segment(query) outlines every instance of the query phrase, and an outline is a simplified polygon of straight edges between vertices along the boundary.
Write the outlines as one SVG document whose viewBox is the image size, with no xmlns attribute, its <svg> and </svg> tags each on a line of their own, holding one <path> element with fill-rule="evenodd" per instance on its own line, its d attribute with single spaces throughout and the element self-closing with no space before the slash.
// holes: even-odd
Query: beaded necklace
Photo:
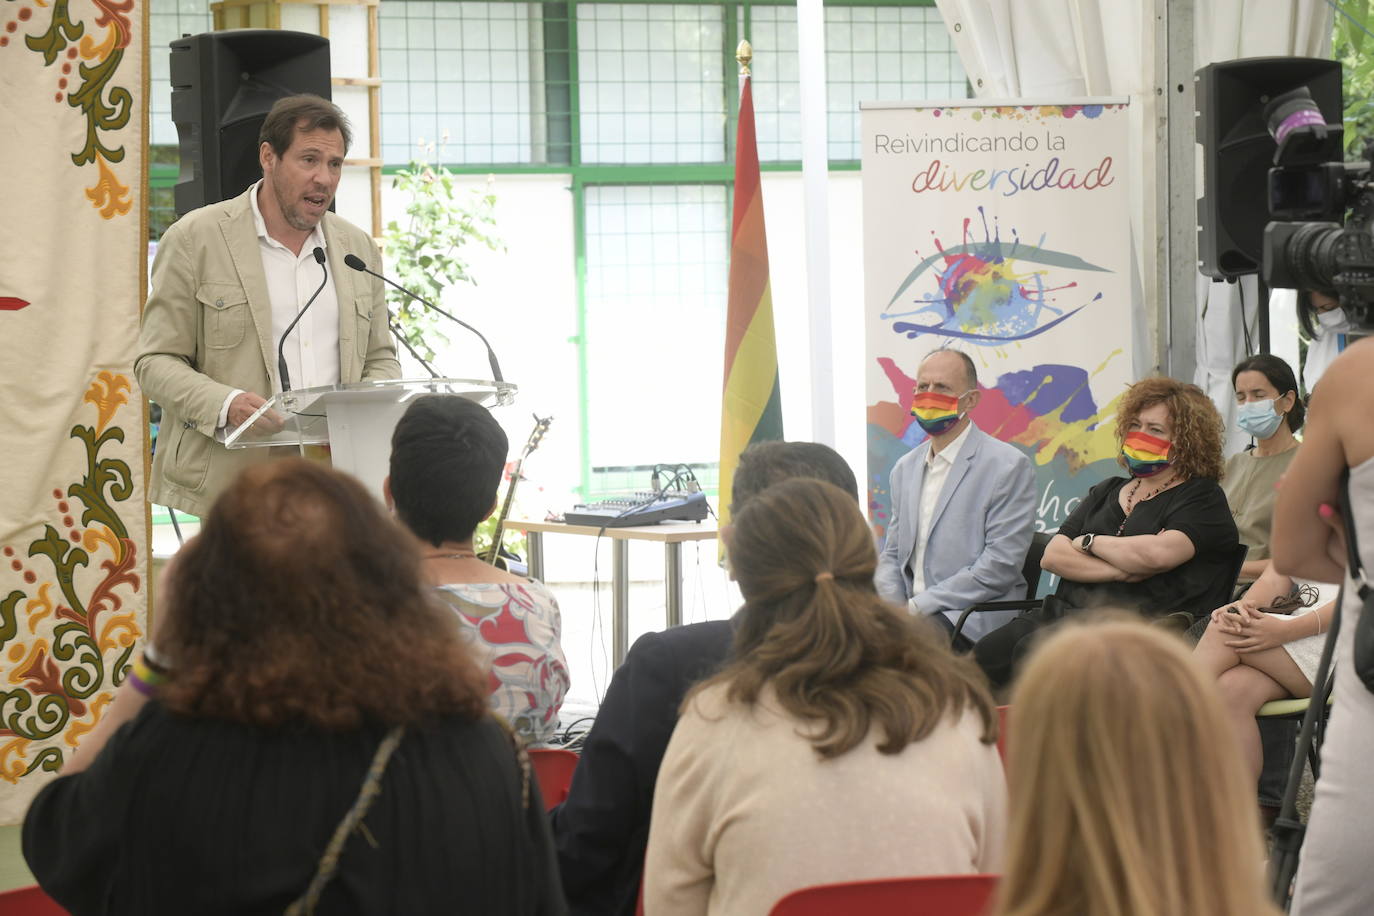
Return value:
<svg viewBox="0 0 1374 916">
<path fill-rule="evenodd" d="M 1143 478 L 1137 478 L 1126 500 L 1125 515 L 1116 533 L 1117 537 L 1121 535 L 1132 512 L 1139 502 L 1147 501 L 1165 490 L 1180 482 L 1178 478 L 1174 478 L 1152 490 L 1143 497 L 1138 499 L 1137 497 L 1143 483 Z"/>
</svg>

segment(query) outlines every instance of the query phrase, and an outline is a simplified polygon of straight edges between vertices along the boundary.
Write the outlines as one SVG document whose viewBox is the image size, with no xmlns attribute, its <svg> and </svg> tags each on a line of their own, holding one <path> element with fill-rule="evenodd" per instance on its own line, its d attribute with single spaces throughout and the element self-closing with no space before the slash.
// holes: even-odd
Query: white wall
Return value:
<svg viewBox="0 0 1374 916">
<path fill-rule="evenodd" d="M 862 479 L 866 462 L 863 375 L 864 352 L 861 187 L 858 171 L 832 172 L 829 179 L 831 309 L 834 357 L 836 440 L 833 445 Z M 807 278 L 801 173 L 764 173 L 762 184 L 769 247 L 770 269 L 779 356 L 785 435 L 790 440 L 811 440 L 810 341 L 806 287 Z"/>
<path fill-rule="evenodd" d="M 575 276 L 573 260 L 573 218 L 569 176 L 562 175 L 500 176 L 494 179 L 496 233 L 506 248 L 497 252 L 475 244 L 462 251 L 478 284 L 449 288 L 441 306 L 483 332 L 492 344 L 506 378 L 520 387 L 515 404 L 495 412 L 511 439 L 513 454 L 525 443 L 533 425 L 531 413 L 554 417 L 554 424 L 525 472 L 531 483 L 520 491 L 522 507 L 542 518 L 544 507 L 560 511 L 568 506 L 579 475 Z M 446 332 L 452 342 L 435 360 L 440 374 L 462 378 L 488 379 L 491 373 L 481 341 L 457 326 Z M 406 195 L 392 188 L 389 176 L 383 187 L 383 222 L 405 219 Z M 487 177 L 466 175 L 459 183 L 465 189 L 486 189 Z M 406 373 L 424 376 L 423 370 L 409 365 Z"/>
</svg>

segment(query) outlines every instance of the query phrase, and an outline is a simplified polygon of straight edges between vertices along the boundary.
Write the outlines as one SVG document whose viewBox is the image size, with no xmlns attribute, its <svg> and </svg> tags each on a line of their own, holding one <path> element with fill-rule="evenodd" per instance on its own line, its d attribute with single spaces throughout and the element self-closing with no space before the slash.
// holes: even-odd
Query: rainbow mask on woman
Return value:
<svg viewBox="0 0 1374 916">
<path fill-rule="evenodd" d="M 959 397 L 933 391 L 917 392 L 912 403 L 911 414 L 926 433 L 932 436 L 939 435 L 947 431 L 959 421 L 960 415 L 958 407 Z"/>
<path fill-rule="evenodd" d="M 1121 449 L 1130 473 L 1134 477 L 1148 477 L 1160 473 L 1169 467 L 1172 462 L 1170 455 L 1172 445 L 1169 441 L 1161 439 L 1140 431 L 1132 431 L 1126 435 Z"/>
</svg>

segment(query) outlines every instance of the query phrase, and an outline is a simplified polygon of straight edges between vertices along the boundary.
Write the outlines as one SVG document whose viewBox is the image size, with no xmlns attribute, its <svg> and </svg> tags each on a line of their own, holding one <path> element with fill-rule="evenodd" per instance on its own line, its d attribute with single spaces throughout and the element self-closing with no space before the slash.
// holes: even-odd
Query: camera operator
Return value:
<svg viewBox="0 0 1374 916">
<path fill-rule="evenodd" d="M 1354 333 L 1357 329 L 1348 319 L 1340 303 L 1335 290 L 1311 289 L 1299 291 L 1297 305 L 1300 327 L 1309 341 L 1302 374 L 1304 387 L 1309 392 L 1314 391 L 1321 376 L 1336 358 L 1346 349 L 1347 345 L 1363 335 Z"/>
<path fill-rule="evenodd" d="M 1330 364 L 1313 396 L 1304 442 L 1282 483 L 1275 511 L 1273 546 L 1275 568 L 1282 574 L 1322 581 L 1344 581 L 1345 589 L 1335 659 L 1334 705 L 1322 751 L 1322 768 L 1303 849 L 1292 913 L 1302 916 L 1362 916 L 1374 910 L 1374 886 L 1367 873 L 1370 848 L 1374 848 L 1374 793 L 1368 786 L 1369 760 L 1374 759 L 1374 696 L 1354 671 L 1353 644 L 1363 605 L 1344 567 L 1346 557 L 1338 498 L 1342 474 L 1349 469 L 1349 490 L 1360 559 L 1367 568 L 1374 568 L 1374 424 L 1368 422 L 1374 411 L 1374 339 L 1356 342 Z M 1361 308 L 1361 326 L 1371 313 Z"/>
</svg>

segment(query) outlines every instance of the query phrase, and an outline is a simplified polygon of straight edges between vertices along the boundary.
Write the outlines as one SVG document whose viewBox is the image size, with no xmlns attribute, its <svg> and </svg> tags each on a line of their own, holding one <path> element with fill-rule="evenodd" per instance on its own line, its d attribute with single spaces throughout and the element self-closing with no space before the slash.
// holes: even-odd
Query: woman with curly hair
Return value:
<svg viewBox="0 0 1374 916">
<path fill-rule="evenodd" d="M 526 761 L 509 731 L 488 714 L 486 677 L 422 577 L 418 547 L 354 478 L 299 459 L 282 459 L 244 471 L 217 500 L 198 535 L 180 550 L 160 581 L 154 634 L 80 751 L 30 805 L 22 831 L 25 858 L 41 885 L 72 914 L 456 913 L 565 914 L 545 813 Z"/>
<path fill-rule="evenodd" d="M 1131 385 L 1118 406 L 1116 434 L 1120 449 L 1119 461 L 1129 476 L 1110 478 L 1092 487 L 1047 546 L 1041 567 L 1061 577 L 1060 585 L 1048 601 L 1068 611 L 1108 606 L 1132 610 L 1151 618 L 1182 612 L 1193 615 L 1211 607 L 1208 597 L 1219 579 L 1229 574 L 1239 540 L 1237 528 L 1219 481 L 1223 473 L 1223 421 L 1209 398 L 1198 387 L 1166 377 L 1153 377 Z M 1046 616 L 1027 612 L 977 643 L 974 655 L 995 685 L 1006 685 Z"/>
<path fill-rule="evenodd" d="M 971 661 L 954 655 L 932 625 L 882 601 L 873 583 L 877 557 L 870 530 L 851 495 L 826 481 L 794 479 L 771 486 L 751 499 L 722 533 L 745 603 L 739 611 L 732 662 L 689 694 L 667 750 L 655 789 L 645 872 L 645 912 L 662 916 L 765 914 L 789 892 L 818 883 L 913 875 L 995 872 L 1001 868 L 1006 788 L 996 743 L 996 716 L 984 682 Z"/>
</svg>

